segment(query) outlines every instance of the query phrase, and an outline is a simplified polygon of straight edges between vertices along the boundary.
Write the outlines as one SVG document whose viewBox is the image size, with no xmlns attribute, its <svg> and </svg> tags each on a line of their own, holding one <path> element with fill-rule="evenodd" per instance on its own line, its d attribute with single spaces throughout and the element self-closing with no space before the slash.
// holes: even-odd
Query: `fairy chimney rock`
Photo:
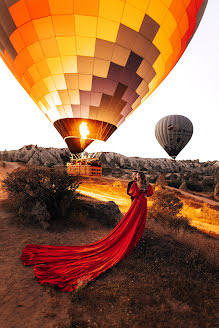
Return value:
<svg viewBox="0 0 219 328">
<path fill-rule="evenodd" d="M 181 190 L 187 190 L 187 186 L 185 181 L 183 181 L 179 188 Z"/>
<path fill-rule="evenodd" d="M 164 186 L 167 185 L 166 179 L 165 178 L 165 174 L 160 174 L 157 180 L 156 181 L 156 185 Z"/>
</svg>

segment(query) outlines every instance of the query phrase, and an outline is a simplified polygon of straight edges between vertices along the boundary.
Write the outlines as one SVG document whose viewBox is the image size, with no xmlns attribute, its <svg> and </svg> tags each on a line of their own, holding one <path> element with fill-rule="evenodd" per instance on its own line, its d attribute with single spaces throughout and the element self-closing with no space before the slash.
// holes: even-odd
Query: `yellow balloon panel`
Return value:
<svg viewBox="0 0 219 328">
<path fill-rule="evenodd" d="M 2 58 L 25 89 L 52 123 L 69 118 L 76 125 L 74 118 L 92 120 L 92 128 L 102 129 L 102 124 L 93 123 L 99 121 L 114 128 L 109 131 L 113 132 L 138 105 L 147 98 L 166 76 L 180 58 L 192 36 L 200 20 L 208 0 L 129 0 L 125 1 L 117 0 L 20 0 L 0 1 L 0 53 Z M 97 138 L 102 135 L 98 133 L 92 135 Z M 54 124 L 57 128 L 62 129 L 60 124 Z M 66 134 L 64 138 L 74 137 Z M 105 134 L 104 140 L 111 134 Z M 75 127 L 68 131 L 75 131 Z"/>
</svg>

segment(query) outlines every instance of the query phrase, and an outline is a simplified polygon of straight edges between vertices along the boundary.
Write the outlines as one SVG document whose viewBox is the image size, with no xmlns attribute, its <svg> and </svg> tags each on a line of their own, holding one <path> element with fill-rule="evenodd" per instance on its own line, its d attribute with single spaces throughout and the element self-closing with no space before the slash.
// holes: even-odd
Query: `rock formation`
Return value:
<svg viewBox="0 0 219 328">
<path fill-rule="evenodd" d="M 27 145 L 18 150 L 4 151 L 0 152 L 0 160 L 4 161 L 13 162 L 18 162 L 29 165 L 41 165 L 48 166 L 59 165 L 63 165 L 63 163 L 68 161 L 71 155 L 68 149 L 64 148 L 60 149 L 56 148 L 47 148 L 39 147 L 36 145 Z"/>
<path fill-rule="evenodd" d="M 163 176 L 163 182 L 173 187 L 179 188 L 184 181 L 186 183 L 181 187 L 185 187 L 191 190 L 198 191 L 209 191 L 213 192 L 215 187 L 219 180 L 215 176 L 219 176 L 215 172 L 216 161 L 199 162 L 199 160 L 184 160 L 175 161 L 165 158 L 149 158 L 129 157 L 119 154 L 111 152 L 102 152 L 98 153 L 84 153 L 89 157 L 97 157 L 101 160 L 103 169 L 103 174 L 107 176 L 112 176 L 117 178 L 130 179 L 134 170 L 143 171 L 150 182 L 155 183 L 158 177 L 162 174 Z M 27 145 L 18 150 L 6 151 L 0 151 L 0 161 L 16 162 L 29 165 L 59 166 L 64 165 L 69 161 L 71 155 L 67 148 L 57 149 L 59 148 L 45 148 L 34 145 Z M 218 192 L 219 186 L 217 186 L 215 190 L 215 197 L 219 197 Z"/>
<path fill-rule="evenodd" d="M 165 178 L 165 174 L 160 174 L 157 180 L 156 181 L 156 185 L 164 186 L 167 185 L 167 182 Z"/>
<path fill-rule="evenodd" d="M 214 193 L 214 199 L 218 201 L 219 201 L 219 163 L 218 161 L 215 165 L 215 176 L 214 180 L 215 184 Z"/>
<path fill-rule="evenodd" d="M 185 181 L 183 181 L 179 188 L 181 190 L 187 190 L 187 186 Z"/>
</svg>

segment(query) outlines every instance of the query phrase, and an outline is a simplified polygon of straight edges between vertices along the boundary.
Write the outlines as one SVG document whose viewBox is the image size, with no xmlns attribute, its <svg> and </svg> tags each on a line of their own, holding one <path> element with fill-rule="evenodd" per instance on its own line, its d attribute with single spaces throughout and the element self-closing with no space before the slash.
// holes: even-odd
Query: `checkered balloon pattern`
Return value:
<svg viewBox="0 0 219 328">
<path fill-rule="evenodd" d="M 149 96 L 168 74 L 180 58 L 191 39 L 201 19 L 207 4 L 207 0 L 0 0 L 0 55 L 10 70 L 30 96 L 63 137 L 72 153 L 83 151 L 93 140 L 107 140 L 112 134 L 137 107 Z M 88 133 L 82 147 L 80 129 L 82 123 L 86 123 Z"/>
</svg>

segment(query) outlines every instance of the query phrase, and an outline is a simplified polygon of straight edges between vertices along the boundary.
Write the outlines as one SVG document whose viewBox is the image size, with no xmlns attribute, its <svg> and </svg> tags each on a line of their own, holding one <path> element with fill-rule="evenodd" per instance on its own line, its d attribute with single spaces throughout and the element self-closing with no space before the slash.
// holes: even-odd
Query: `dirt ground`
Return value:
<svg viewBox="0 0 219 328">
<path fill-rule="evenodd" d="M 59 293 L 59 298 L 54 298 L 49 289 L 40 285 L 36 281 L 32 268 L 26 267 L 22 264 L 20 258 L 23 248 L 29 243 L 41 244 L 68 245 L 80 245 L 90 243 L 100 239 L 108 233 L 107 229 L 101 229 L 95 225 L 88 230 L 84 229 L 82 234 L 80 230 L 74 229 L 66 231 L 55 231 L 51 232 L 20 226 L 14 224 L 10 213 L 4 208 L 4 201 L 8 196 L 0 186 L 0 247 L 1 251 L 0 256 L 0 328 L 40 328 L 54 328 L 58 322 L 64 322 L 68 324 L 67 320 L 69 317 L 68 312 L 71 296 L 66 293 Z M 0 179 L 6 178 L 6 174 L 22 166 L 16 163 L 6 163 L 5 166 L 0 165 Z"/>
<path fill-rule="evenodd" d="M 25 245 L 29 243 L 57 245 L 78 245 L 87 244 L 100 239 L 111 231 L 95 223 L 86 228 L 81 229 L 77 228 L 59 231 L 54 228 L 52 232 L 20 226 L 13 223 L 13 217 L 5 208 L 5 199 L 7 196 L 0 188 L 0 249 L 1 247 L 0 259 L 0 328 L 29 328 L 82 327 L 86 326 L 71 325 L 72 321 L 70 310 L 72 303 L 72 295 L 69 293 L 54 293 L 52 289 L 40 285 L 36 282 L 32 268 L 23 266 L 20 260 L 20 256 Z M 80 192 L 86 195 L 106 201 L 112 200 L 116 202 L 124 214 L 130 205 L 130 200 L 125 191 L 128 182 L 120 180 L 108 178 L 99 180 L 87 179 L 83 179 L 82 183 L 80 187 Z M 6 173 L 11 171 L 19 166 L 17 163 L 9 163 L 7 167 L 0 167 L 0 178 L 4 177 Z"/>
<path fill-rule="evenodd" d="M 60 232 L 56 231 L 50 232 L 16 225 L 11 223 L 10 214 L 5 211 L 2 205 L 3 201 L 0 201 L 0 216 L 1 220 L 0 229 L 0 249 L 2 250 L 0 256 L 0 270 L 1 274 L 0 283 L 0 328 L 37 328 L 41 327 L 46 328 L 54 328 L 55 324 L 64 322 L 68 324 L 67 320 L 69 316 L 68 311 L 71 299 L 71 295 L 67 293 L 60 293 L 54 298 L 49 289 L 38 284 L 35 279 L 32 267 L 25 267 L 20 260 L 22 250 L 28 243 L 62 245 L 78 245 L 87 244 L 98 240 L 105 236 L 110 231 L 94 225 L 91 229 L 75 229 Z"/>
</svg>

